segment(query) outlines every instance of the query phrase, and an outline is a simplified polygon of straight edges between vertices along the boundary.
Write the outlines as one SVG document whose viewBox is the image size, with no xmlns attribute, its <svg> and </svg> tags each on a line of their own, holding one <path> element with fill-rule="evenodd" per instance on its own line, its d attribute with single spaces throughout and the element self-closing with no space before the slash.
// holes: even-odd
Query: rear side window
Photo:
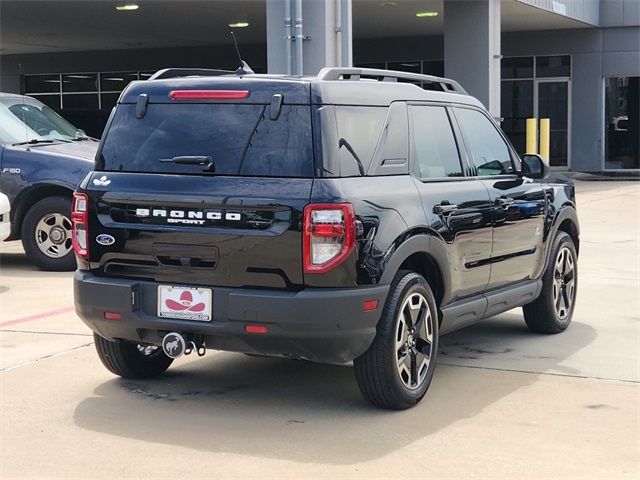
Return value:
<svg viewBox="0 0 640 480">
<path fill-rule="evenodd" d="M 444 107 L 434 106 L 411 106 L 409 110 L 412 124 L 414 160 L 421 179 L 451 177 L 458 177 L 463 175 L 458 148 L 456 142 L 448 115 Z"/>
<path fill-rule="evenodd" d="M 198 165 L 186 165 L 160 160 L 186 156 L 211 157 L 215 167 L 215 174 L 246 176 L 311 177 L 314 171 L 310 107 L 284 105 L 278 119 L 274 121 L 265 113 L 267 105 L 207 104 L 150 104 L 143 119 L 136 118 L 136 105 L 124 104 L 118 106 L 111 125 L 106 134 L 99 164 L 100 169 L 115 171 L 162 173 L 182 173 L 201 174 L 203 169 Z"/>
<path fill-rule="evenodd" d="M 388 109 L 384 107 L 335 106 L 338 134 L 338 149 L 340 161 L 340 175 L 344 177 L 351 176 L 362 176 L 367 174 L 375 149 L 382 130 Z"/>
<path fill-rule="evenodd" d="M 512 173 L 513 169 L 511 157 L 508 146 L 496 128 L 486 116 L 479 111 L 466 108 L 455 108 L 455 115 L 461 127 L 470 154 L 479 176 L 498 175 Z"/>
</svg>

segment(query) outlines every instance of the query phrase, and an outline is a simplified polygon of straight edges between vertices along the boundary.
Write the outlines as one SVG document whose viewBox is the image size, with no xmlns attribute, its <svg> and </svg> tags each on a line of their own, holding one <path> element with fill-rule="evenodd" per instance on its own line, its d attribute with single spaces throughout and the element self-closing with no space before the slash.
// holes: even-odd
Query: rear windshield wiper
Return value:
<svg viewBox="0 0 640 480">
<path fill-rule="evenodd" d="M 70 140 L 56 139 L 55 140 L 51 139 L 32 139 L 24 142 L 20 142 L 12 144 L 14 146 L 27 145 L 31 145 L 47 143 L 48 144 L 57 142 L 70 143 Z"/>
<path fill-rule="evenodd" d="M 172 163 L 184 165 L 199 165 L 204 167 L 202 171 L 211 172 L 215 172 L 215 166 L 212 157 L 208 156 L 174 156 L 176 157 L 165 159 L 160 159 L 161 162 L 168 163 Z"/>
</svg>

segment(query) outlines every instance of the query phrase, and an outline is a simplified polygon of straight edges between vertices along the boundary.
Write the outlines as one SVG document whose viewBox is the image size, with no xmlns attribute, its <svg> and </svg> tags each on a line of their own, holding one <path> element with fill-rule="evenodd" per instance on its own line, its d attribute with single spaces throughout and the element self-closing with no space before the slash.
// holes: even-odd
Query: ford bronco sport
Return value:
<svg viewBox="0 0 640 480">
<path fill-rule="evenodd" d="M 178 355 L 212 349 L 340 363 L 353 361 L 357 383 L 366 399 L 383 408 L 404 409 L 416 404 L 425 394 L 434 373 L 440 335 L 522 305 L 527 326 L 536 333 L 557 333 L 566 329 L 572 319 L 576 297 L 579 232 L 573 185 L 548 182 L 548 167 L 536 154 L 520 158 L 485 109 L 453 80 L 385 70 L 326 68 L 316 77 L 237 75 L 216 71 L 161 70 L 149 81 L 131 83 L 122 94 L 108 124 L 96 158 L 95 170 L 84 179 L 75 195 L 73 207 L 74 243 L 78 266 L 74 281 L 76 311 L 95 333 L 97 353 L 108 370 L 123 377 L 151 377 L 164 372 Z"/>
</svg>

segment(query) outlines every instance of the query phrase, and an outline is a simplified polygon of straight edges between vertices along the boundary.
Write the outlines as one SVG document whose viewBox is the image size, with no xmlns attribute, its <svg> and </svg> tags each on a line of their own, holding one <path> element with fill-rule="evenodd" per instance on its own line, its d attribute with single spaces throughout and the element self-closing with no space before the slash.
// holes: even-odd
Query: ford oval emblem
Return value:
<svg viewBox="0 0 640 480">
<path fill-rule="evenodd" d="M 106 234 L 101 234 L 96 237 L 96 242 L 102 245 L 111 245 L 115 243 L 115 239 L 113 236 Z"/>
</svg>

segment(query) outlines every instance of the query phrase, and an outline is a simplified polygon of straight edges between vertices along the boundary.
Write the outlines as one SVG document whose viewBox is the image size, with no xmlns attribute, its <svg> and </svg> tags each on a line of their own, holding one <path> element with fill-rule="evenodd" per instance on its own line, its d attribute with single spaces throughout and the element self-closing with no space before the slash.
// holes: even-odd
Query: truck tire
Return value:
<svg viewBox="0 0 640 480">
<path fill-rule="evenodd" d="M 29 209 L 24 218 L 21 229 L 21 238 L 26 255 L 33 264 L 44 271 L 71 271 L 76 269 L 76 262 L 72 244 L 71 203 L 70 198 L 59 196 L 53 196 L 39 200 Z"/>
<path fill-rule="evenodd" d="M 138 379 L 155 377 L 165 372 L 172 363 L 173 359 L 167 356 L 160 347 L 147 347 L 134 343 L 121 341 L 117 342 L 109 341 L 94 333 L 94 340 L 97 353 L 104 366 L 113 373 L 124 378 Z"/>
<path fill-rule="evenodd" d="M 392 283 L 382 314 L 377 326 L 377 334 L 372 344 L 364 354 L 354 360 L 354 366 L 357 383 L 364 397 L 373 404 L 384 409 L 401 410 L 414 406 L 424 397 L 432 379 L 436 361 L 438 346 L 438 316 L 435 298 L 425 278 L 414 272 L 400 271 Z"/>
<path fill-rule="evenodd" d="M 535 333 L 554 334 L 564 331 L 570 324 L 574 310 L 577 290 L 578 273 L 577 266 L 577 253 L 572 239 L 567 233 L 560 231 L 552 243 L 550 259 L 542 278 L 543 284 L 540 296 L 532 303 L 523 306 L 524 319 L 529 329 Z"/>
</svg>

